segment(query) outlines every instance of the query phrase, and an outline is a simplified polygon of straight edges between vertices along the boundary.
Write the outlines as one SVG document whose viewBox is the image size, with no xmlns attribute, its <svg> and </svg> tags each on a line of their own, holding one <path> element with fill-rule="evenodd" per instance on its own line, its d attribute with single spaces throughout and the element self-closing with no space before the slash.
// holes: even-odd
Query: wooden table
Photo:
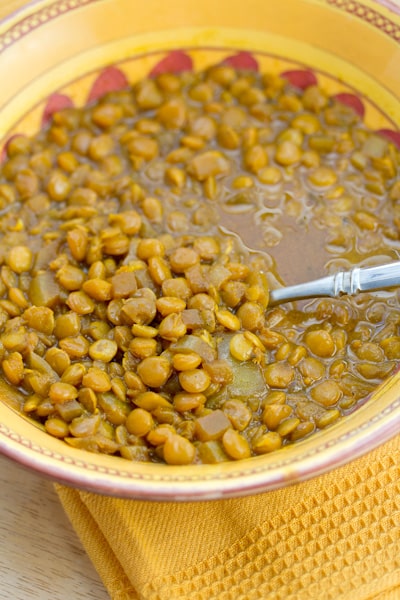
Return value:
<svg viewBox="0 0 400 600">
<path fill-rule="evenodd" d="M 105 589 L 62 508 L 54 489 L 52 483 L 0 456 L 0 600 L 109 600 L 109 596 Z"/>
</svg>

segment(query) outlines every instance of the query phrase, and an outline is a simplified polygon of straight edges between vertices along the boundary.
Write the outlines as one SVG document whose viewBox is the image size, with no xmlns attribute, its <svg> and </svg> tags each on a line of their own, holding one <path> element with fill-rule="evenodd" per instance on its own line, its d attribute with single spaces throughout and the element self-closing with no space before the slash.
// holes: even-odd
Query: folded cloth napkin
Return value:
<svg viewBox="0 0 400 600">
<path fill-rule="evenodd" d="M 57 485 L 58 494 L 71 521 L 113 600 L 322 600 L 400 600 L 400 435 L 369 454 L 325 475 L 284 489 L 243 498 L 189 503 L 158 503 L 110 498 Z"/>
</svg>

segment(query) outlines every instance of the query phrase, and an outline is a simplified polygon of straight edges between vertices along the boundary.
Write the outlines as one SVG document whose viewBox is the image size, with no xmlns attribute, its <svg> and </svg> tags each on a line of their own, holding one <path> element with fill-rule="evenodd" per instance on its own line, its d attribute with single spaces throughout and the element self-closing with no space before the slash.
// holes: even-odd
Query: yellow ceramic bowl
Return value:
<svg viewBox="0 0 400 600">
<path fill-rule="evenodd" d="M 168 2 L 129 0 L 36 0 L 25 6 L 18 0 L 2 0 L 0 8 L 0 138 L 2 145 L 14 133 L 34 133 L 54 109 L 73 104 L 79 106 L 109 90 L 120 88 L 152 72 L 200 69 L 225 59 L 237 66 L 280 72 L 285 71 L 301 85 L 315 77 L 332 94 L 338 94 L 362 113 L 368 125 L 383 132 L 399 143 L 400 105 L 400 5 L 393 0 L 218 0 L 172 0 Z M 136 463 L 113 457 L 92 454 L 72 448 L 38 429 L 13 409 L 12 394 L 0 387 L 0 451 L 22 464 L 62 482 L 107 494 L 143 499 L 190 500 L 240 496 L 285 486 L 320 474 L 352 460 L 387 440 L 398 432 L 400 424 L 399 374 L 396 374 L 350 416 L 311 438 L 273 454 L 235 463 L 215 465 L 177 467 Z"/>
</svg>

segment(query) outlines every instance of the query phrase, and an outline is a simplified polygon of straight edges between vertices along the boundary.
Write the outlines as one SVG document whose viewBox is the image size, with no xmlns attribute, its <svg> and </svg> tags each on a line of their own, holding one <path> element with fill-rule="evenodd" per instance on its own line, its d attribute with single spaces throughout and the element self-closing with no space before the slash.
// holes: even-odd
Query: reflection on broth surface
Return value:
<svg viewBox="0 0 400 600">
<path fill-rule="evenodd" d="M 21 410 L 41 424 L 48 433 L 78 448 L 121 456 L 125 459 L 183 464 L 236 460 L 277 450 L 334 423 L 356 407 L 396 367 L 400 354 L 398 294 L 388 292 L 348 299 L 314 301 L 295 307 L 268 308 L 268 287 L 303 281 L 358 264 L 364 265 L 398 258 L 400 189 L 398 178 L 399 152 L 394 144 L 366 128 L 357 112 L 329 96 L 315 84 L 300 90 L 278 76 L 217 66 L 200 73 L 164 74 L 142 81 L 129 90 L 110 93 L 85 109 L 68 108 L 55 113 L 50 123 L 33 138 L 18 136 L 9 141 L 1 175 L 0 359 L 4 379 L 21 391 Z"/>
</svg>

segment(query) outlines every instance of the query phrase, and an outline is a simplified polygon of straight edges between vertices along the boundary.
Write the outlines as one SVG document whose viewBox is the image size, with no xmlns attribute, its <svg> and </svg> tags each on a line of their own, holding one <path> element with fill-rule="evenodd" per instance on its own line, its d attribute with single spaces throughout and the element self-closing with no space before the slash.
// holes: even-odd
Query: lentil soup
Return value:
<svg viewBox="0 0 400 600">
<path fill-rule="evenodd" d="M 172 464 L 215 463 L 273 452 L 331 425 L 356 408 L 396 368 L 400 356 L 399 303 L 396 291 L 268 309 L 268 289 L 283 282 L 292 283 L 354 265 L 398 259 L 400 188 L 398 177 L 399 152 L 395 145 L 367 128 L 356 110 L 328 96 L 317 84 L 299 90 L 283 77 L 217 65 L 200 73 L 164 74 L 140 82 L 128 90 L 112 92 L 85 108 L 67 108 L 54 114 L 50 123 L 34 137 L 17 136 L 9 141 L 0 180 L 0 359 L 4 379 L 21 392 L 21 409 L 50 434 L 77 448 L 120 456 L 130 460 Z"/>
</svg>

